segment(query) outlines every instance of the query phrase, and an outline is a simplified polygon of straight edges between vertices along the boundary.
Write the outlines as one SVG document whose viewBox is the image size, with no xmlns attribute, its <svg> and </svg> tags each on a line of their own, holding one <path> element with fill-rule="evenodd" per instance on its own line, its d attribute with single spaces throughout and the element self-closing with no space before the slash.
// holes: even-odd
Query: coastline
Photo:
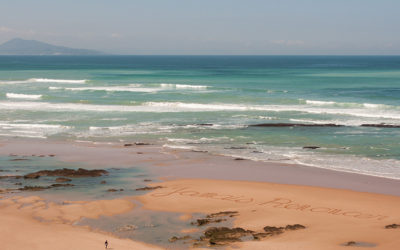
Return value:
<svg viewBox="0 0 400 250">
<path fill-rule="evenodd" d="M 163 188 L 146 193 L 138 194 L 126 191 L 123 198 L 110 196 L 107 201 L 114 212 L 107 213 L 108 209 L 99 211 L 97 216 L 92 217 L 92 210 L 81 210 L 83 206 L 91 201 L 54 203 L 51 207 L 51 200 L 30 197 L 32 193 L 2 194 L 0 209 L 4 218 L 1 231 L 5 232 L 12 224 L 14 229 L 5 234 L 10 241 L 9 249 L 23 249 L 29 246 L 37 246 L 32 249 L 45 249 L 41 243 L 45 237 L 48 249 L 70 249 L 73 242 L 85 242 L 90 250 L 100 247 L 105 236 L 110 240 L 114 249 L 158 249 L 158 246 L 143 245 L 130 239 L 120 239 L 102 231 L 74 225 L 82 218 L 93 218 L 110 217 L 130 211 L 135 212 L 133 201 L 140 201 L 147 210 L 175 212 L 187 215 L 188 224 L 194 213 L 214 213 L 237 210 L 239 214 L 232 222 L 234 226 L 256 231 L 266 226 L 283 226 L 293 224 L 304 224 L 305 230 L 293 231 L 258 241 L 248 241 L 232 244 L 247 249 L 265 249 L 265 244 L 273 245 L 273 249 L 317 249 L 341 249 L 347 241 L 363 242 L 374 244 L 376 249 L 392 249 L 400 243 L 397 239 L 398 229 L 388 230 L 384 226 L 400 222 L 400 217 L 395 208 L 400 206 L 400 180 L 389 179 L 329 170 L 298 165 L 281 164 L 235 159 L 231 157 L 211 155 L 207 153 L 173 149 L 151 144 L 125 146 L 121 143 L 107 144 L 78 143 L 34 140 L 1 140 L 0 145 L 0 155 L 7 157 L 29 158 L 35 155 L 52 155 L 59 161 L 81 163 L 85 169 L 114 168 L 128 169 L 135 165 L 147 170 L 152 178 L 162 182 L 149 183 L 149 186 L 162 186 Z M 27 240 L 21 238 L 26 232 L 19 233 L 18 227 L 41 229 Z M 180 192 L 189 192 L 184 195 L 161 195 L 184 187 Z M 124 205 L 127 201 L 130 205 L 116 213 L 113 209 L 121 207 L 121 198 Z M 77 207 L 71 210 L 59 208 L 72 204 Z M 58 237 L 63 232 L 68 232 L 63 242 Z M 317 212 L 309 211 L 317 208 L 326 210 Z M 294 209 L 309 206 L 303 211 Z M 209 198 L 205 197 L 211 193 L 217 193 Z M 40 191 L 32 194 L 41 197 Z M 31 198 L 19 198 L 19 194 Z M 37 221 L 38 213 L 42 219 Z M 11 244 L 18 241 L 18 246 Z M 64 218 L 75 218 L 70 220 Z"/>
</svg>

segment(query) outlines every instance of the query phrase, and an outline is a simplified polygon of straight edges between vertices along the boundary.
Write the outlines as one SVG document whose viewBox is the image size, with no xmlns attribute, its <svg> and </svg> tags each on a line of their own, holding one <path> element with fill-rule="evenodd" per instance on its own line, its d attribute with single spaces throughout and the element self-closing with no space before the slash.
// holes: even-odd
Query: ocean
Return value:
<svg viewBox="0 0 400 250">
<path fill-rule="evenodd" d="M 32 138 L 55 140 L 132 143 L 140 141 L 160 143 L 166 147 L 205 151 L 212 153 L 262 161 L 302 164 L 310 166 L 396 179 L 400 179 L 400 127 L 366 127 L 362 124 L 382 124 L 400 126 L 400 57 L 394 56 L 214 56 L 0 56 L 0 138 Z M 328 124 L 333 124 L 341 126 L 254 127 L 249 126 L 263 123 Z"/>
</svg>

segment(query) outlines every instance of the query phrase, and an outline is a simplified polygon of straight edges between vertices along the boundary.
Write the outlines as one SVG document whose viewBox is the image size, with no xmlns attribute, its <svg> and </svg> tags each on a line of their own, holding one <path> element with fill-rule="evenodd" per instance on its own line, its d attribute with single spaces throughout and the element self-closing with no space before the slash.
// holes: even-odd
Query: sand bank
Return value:
<svg viewBox="0 0 400 250">
<path fill-rule="evenodd" d="M 225 211 L 237 211 L 239 215 L 235 217 L 234 227 L 241 227 L 247 230 L 262 232 L 265 226 L 283 227 L 287 225 L 299 224 L 304 225 L 306 229 L 287 232 L 258 241 L 249 241 L 237 245 L 244 249 L 341 249 L 348 249 L 341 245 L 351 241 L 365 243 L 376 247 L 372 249 L 397 249 L 400 244 L 399 229 L 385 229 L 386 225 L 400 222 L 400 197 L 357 192 L 333 189 L 302 186 L 265 183 L 232 181 L 188 179 L 184 180 L 169 181 L 162 184 L 165 188 L 154 191 L 138 198 L 148 209 L 179 212 L 186 214 L 199 213 L 215 213 Z M 210 226 L 218 226 L 218 222 L 199 228 L 203 230 Z"/>
</svg>

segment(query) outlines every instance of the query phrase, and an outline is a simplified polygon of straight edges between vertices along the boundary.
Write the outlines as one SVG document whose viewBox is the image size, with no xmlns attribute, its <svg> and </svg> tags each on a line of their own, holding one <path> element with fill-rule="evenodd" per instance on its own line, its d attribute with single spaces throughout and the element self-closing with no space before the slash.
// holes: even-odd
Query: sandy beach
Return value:
<svg viewBox="0 0 400 250">
<path fill-rule="evenodd" d="M 149 176 L 157 182 L 141 183 L 143 187 L 150 187 L 148 191 L 140 193 L 128 189 L 115 195 L 111 193 L 103 199 L 80 200 L 78 194 L 72 202 L 63 196 L 63 188 L 47 193 L 15 190 L 11 191 L 3 190 L 0 202 L 1 220 L 0 233 L 5 240 L 1 249 L 102 249 L 107 238 L 112 249 L 166 249 L 168 245 L 151 244 L 121 237 L 110 231 L 79 225 L 81 219 L 93 219 L 112 218 L 126 214 L 134 214 L 139 203 L 143 210 L 178 213 L 183 226 L 174 234 L 165 232 L 165 241 L 176 241 L 180 245 L 171 245 L 169 249 L 188 249 L 194 246 L 233 249 L 343 249 L 351 248 L 398 249 L 400 228 L 384 228 L 400 222 L 399 206 L 400 206 L 399 181 L 382 178 L 301 166 L 239 160 L 229 157 L 213 155 L 203 152 L 196 152 L 167 148 L 157 145 L 138 145 L 71 143 L 66 142 L 5 140 L 1 142 L 0 154 L 10 160 L 52 156 L 59 161 L 73 163 L 82 162 L 87 169 L 107 169 L 117 166 L 128 169 L 134 165 L 147 169 Z M 240 231 L 228 232 L 232 237 L 201 237 L 212 227 Z M 200 225 L 195 222 L 202 219 L 212 219 Z M 18 178 L 21 183 L 27 180 Z"/>
</svg>

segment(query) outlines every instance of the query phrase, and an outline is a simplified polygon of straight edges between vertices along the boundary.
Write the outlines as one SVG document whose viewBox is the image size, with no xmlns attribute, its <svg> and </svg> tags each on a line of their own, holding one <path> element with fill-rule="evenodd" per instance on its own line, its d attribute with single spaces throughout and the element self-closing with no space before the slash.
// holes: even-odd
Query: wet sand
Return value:
<svg viewBox="0 0 400 250">
<path fill-rule="evenodd" d="M 132 196 L 104 201 L 52 203 L 39 197 L 19 198 L 14 195 L 32 196 L 32 193 L 3 194 L 0 204 L 1 217 L 0 234 L 8 239 L 6 249 L 73 249 L 75 243 L 85 244 L 83 249 L 98 249 L 103 246 L 105 238 L 111 239 L 113 249 L 157 249 L 157 246 L 150 246 L 127 239 L 119 239 L 105 232 L 95 231 L 74 224 L 82 218 L 96 218 L 100 216 L 112 216 L 130 211 L 134 212 L 134 201 L 140 200 L 147 209 L 182 213 L 189 218 L 192 213 L 213 213 L 230 210 L 239 211 L 239 216 L 235 217 L 234 225 L 255 231 L 262 231 L 265 226 L 284 226 L 298 223 L 304 225 L 306 229 L 287 232 L 258 241 L 248 241 L 231 245 L 245 249 L 265 249 L 266 245 L 272 249 L 343 249 L 342 244 L 351 241 L 372 244 L 375 249 L 395 249 L 400 244 L 399 229 L 384 229 L 385 225 L 396 223 L 400 225 L 400 180 L 396 180 L 327 170 L 298 165 L 258 162 L 247 160 L 236 160 L 230 157 L 217 156 L 202 152 L 195 152 L 165 148 L 159 145 L 135 145 L 125 146 L 120 143 L 102 144 L 32 140 L 2 140 L 0 144 L 0 155 L 17 157 L 46 156 L 50 155 L 60 161 L 83 163 L 84 168 L 91 169 L 118 167 L 123 168 L 138 166 L 148 169 L 155 179 L 160 179 L 166 182 L 149 185 L 160 185 L 164 187 L 139 196 Z M 40 196 L 40 191 L 34 194 Z"/>
</svg>

